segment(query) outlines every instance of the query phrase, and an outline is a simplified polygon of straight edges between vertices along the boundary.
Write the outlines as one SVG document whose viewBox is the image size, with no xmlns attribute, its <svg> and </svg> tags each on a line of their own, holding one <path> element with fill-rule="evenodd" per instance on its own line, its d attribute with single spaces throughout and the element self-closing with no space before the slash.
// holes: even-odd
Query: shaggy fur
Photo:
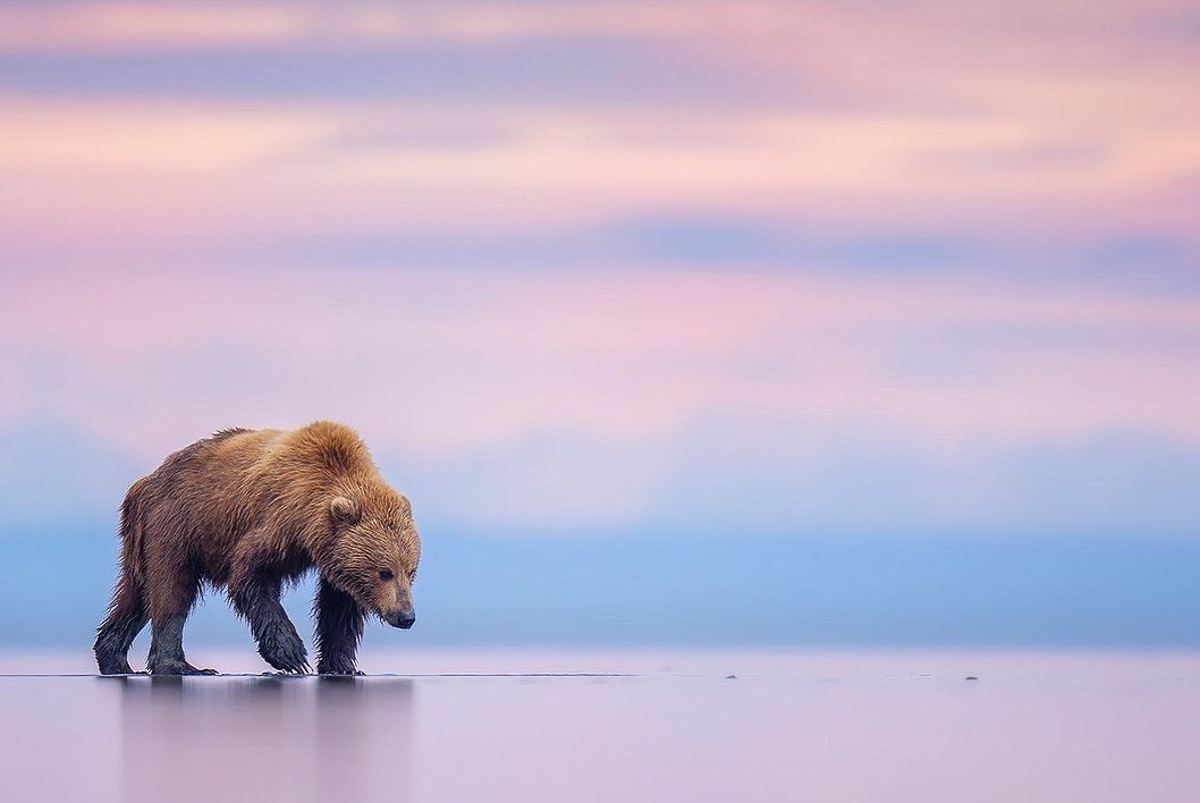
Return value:
<svg viewBox="0 0 1200 803">
<path fill-rule="evenodd" d="M 148 670 L 155 674 L 213 673 L 195 668 L 184 659 L 182 627 L 204 584 L 225 589 L 237 613 L 248 622 L 263 658 L 279 671 L 300 673 L 308 670 L 306 648 L 279 602 L 281 587 L 314 567 L 321 577 L 314 606 L 318 673 L 352 674 L 366 613 L 373 613 L 394 626 L 408 628 L 414 620 L 411 591 L 421 549 L 408 500 L 385 483 L 356 432 L 340 424 L 320 421 L 294 431 L 229 429 L 171 454 L 157 470 L 132 484 L 121 508 L 121 570 L 108 611 L 93 647 L 102 674 L 130 673 L 127 650 L 148 621 L 153 625 Z"/>
</svg>

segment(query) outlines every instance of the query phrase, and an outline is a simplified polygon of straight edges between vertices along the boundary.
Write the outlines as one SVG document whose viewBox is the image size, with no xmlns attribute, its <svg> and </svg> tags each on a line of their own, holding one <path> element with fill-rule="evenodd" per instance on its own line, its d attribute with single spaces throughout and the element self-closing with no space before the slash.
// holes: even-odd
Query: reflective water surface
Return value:
<svg viewBox="0 0 1200 803">
<path fill-rule="evenodd" d="M 245 675 L 179 679 L 90 677 L 86 656 L 25 655 L 0 657 L 0 799 L 8 801 L 563 801 L 1101 801 L 1192 801 L 1200 799 L 1200 765 L 1193 756 L 1200 739 L 1200 654 L 1036 654 L 897 652 L 687 654 L 645 650 L 630 653 L 456 652 L 378 656 L 368 670 L 409 673 L 333 680 Z M 225 670 L 261 671 L 245 656 L 203 656 L 196 656 Z"/>
</svg>

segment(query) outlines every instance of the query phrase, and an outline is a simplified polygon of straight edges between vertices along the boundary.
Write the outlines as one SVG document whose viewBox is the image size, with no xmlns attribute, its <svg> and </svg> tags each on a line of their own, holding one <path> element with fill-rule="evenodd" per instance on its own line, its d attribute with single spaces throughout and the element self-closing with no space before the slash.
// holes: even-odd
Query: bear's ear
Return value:
<svg viewBox="0 0 1200 803">
<path fill-rule="evenodd" d="M 354 500 L 343 496 L 335 496 L 330 503 L 330 510 L 331 516 L 335 524 L 350 525 L 357 523 L 359 521 L 361 513 L 358 505 Z"/>
</svg>

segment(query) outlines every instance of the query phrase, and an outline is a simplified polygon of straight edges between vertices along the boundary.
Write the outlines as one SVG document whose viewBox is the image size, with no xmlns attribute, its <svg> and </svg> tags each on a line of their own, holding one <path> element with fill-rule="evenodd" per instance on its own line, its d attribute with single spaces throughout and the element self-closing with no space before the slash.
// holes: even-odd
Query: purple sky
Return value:
<svg viewBox="0 0 1200 803">
<path fill-rule="evenodd" d="M 108 515 L 128 482 L 175 448 L 226 425 L 292 427 L 318 417 L 340 418 L 360 429 L 388 473 L 433 521 L 538 533 L 653 526 L 724 534 L 1195 535 L 1200 513 L 1200 12 L 1185 2 L 645 2 L 367 4 L 15 3 L 0 8 L 0 511 L 12 521 L 54 512 Z"/>
</svg>

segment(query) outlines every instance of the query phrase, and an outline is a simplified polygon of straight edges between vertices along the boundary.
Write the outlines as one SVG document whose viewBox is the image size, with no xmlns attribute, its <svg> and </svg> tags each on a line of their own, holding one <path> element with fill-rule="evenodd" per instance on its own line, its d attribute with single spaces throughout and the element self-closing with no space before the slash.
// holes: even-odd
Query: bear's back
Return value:
<svg viewBox="0 0 1200 803">
<path fill-rule="evenodd" d="M 331 498 L 344 481 L 377 476 L 377 470 L 357 433 L 344 425 L 325 420 L 294 430 L 258 429 L 225 429 L 169 455 L 156 470 L 136 484 L 145 502 L 171 518 L 185 520 L 194 528 L 241 531 L 269 517 L 304 517 L 317 500 Z"/>
</svg>

